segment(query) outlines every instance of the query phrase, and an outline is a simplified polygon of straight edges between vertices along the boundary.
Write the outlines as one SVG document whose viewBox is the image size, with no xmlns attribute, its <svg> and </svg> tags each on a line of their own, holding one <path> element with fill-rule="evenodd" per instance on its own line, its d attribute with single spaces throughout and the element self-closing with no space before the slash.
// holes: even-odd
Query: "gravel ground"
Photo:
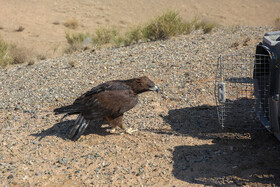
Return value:
<svg viewBox="0 0 280 187">
<path fill-rule="evenodd" d="M 237 130 L 222 129 L 217 121 L 214 92 L 214 87 L 217 59 L 219 55 L 246 53 L 254 53 L 256 45 L 261 41 L 263 34 L 271 29 L 266 27 L 233 27 L 231 28 L 221 28 L 211 34 L 204 34 L 200 31 L 195 31 L 189 35 L 176 37 L 168 40 L 137 44 L 129 47 L 111 48 L 79 53 L 54 59 L 48 59 L 29 66 L 25 64 L 0 69 L 0 133 L 0 185 L 16 186 L 155 186 L 246 185 L 252 186 L 256 185 L 279 186 L 280 160 L 280 143 L 264 129 Z M 107 125 L 97 121 L 91 124 L 80 139 L 74 142 L 66 138 L 68 130 L 75 117 L 69 117 L 60 123 L 61 116 L 54 116 L 52 111 L 56 107 L 72 103 L 76 97 L 100 83 L 114 79 L 125 79 L 146 75 L 160 87 L 160 93 L 145 93 L 140 95 L 138 105 L 124 115 L 124 123 L 128 126 L 140 130 L 131 135 L 123 134 L 110 134 L 106 132 Z"/>
</svg>

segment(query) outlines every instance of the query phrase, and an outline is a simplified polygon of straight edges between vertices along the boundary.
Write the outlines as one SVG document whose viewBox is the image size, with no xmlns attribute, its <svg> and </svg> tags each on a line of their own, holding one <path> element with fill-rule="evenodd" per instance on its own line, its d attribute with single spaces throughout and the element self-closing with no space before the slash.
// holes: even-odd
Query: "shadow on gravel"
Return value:
<svg viewBox="0 0 280 187">
<path fill-rule="evenodd" d="M 67 139 L 67 133 L 69 128 L 74 122 L 74 120 L 66 120 L 68 121 L 64 121 L 57 123 L 50 128 L 46 130 L 44 130 L 38 133 L 31 134 L 31 135 L 36 137 L 40 137 L 39 141 L 48 136 L 55 136 L 59 137 L 63 139 Z"/>
<path fill-rule="evenodd" d="M 179 179 L 190 183 L 206 185 L 228 185 L 232 186 L 241 185 L 260 185 L 271 184 L 280 185 L 280 143 L 268 132 L 264 128 L 228 129 L 222 129 L 218 123 L 216 112 L 216 107 L 207 105 L 197 107 L 183 108 L 174 110 L 170 110 L 168 115 L 162 118 L 170 124 L 173 131 L 179 136 L 191 137 L 201 139 L 202 145 L 189 145 L 175 146 L 173 154 L 173 175 Z M 232 104 L 240 107 L 245 99 L 241 99 Z M 253 127 L 261 127 L 256 121 L 250 125 Z M 233 110 L 229 113 L 236 118 L 235 108 L 233 106 Z M 210 144 L 203 144 L 203 140 L 210 140 Z M 238 118 L 240 125 L 242 122 L 242 118 Z M 250 106 L 247 106 L 248 111 Z"/>
<path fill-rule="evenodd" d="M 31 134 L 31 135 L 36 137 L 40 137 L 39 141 L 47 136 L 56 136 L 61 138 L 65 140 L 66 139 L 68 139 L 68 133 L 70 129 L 74 123 L 75 120 L 66 120 L 68 121 L 63 121 L 55 124 L 50 128 L 39 133 Z M 92 122 L 87 128 L 83 134 L 85 136 L 89 134 L 96 134 L 104 136 L 107 135 L 113 135 L 110 133 L 106 132 L 106 129 L 108 128 L 101 128 L 101 125 L 104 124 L 103 122 L 99 121 L 92 121 Z"/>
</svg>

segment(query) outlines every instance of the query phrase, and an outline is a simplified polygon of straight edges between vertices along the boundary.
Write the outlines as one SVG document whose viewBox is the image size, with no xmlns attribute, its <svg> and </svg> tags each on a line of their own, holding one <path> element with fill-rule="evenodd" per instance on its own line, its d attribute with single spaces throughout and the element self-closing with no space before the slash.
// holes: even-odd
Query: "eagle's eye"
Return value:
<svg viewBox="0 0 280 187">
<path fill-rule="evenodd" d="M 154 83 L 150 82 L 149 84 L 148 82 L 148 87 L 154 87 L 156 85 Z"/>
</svg>

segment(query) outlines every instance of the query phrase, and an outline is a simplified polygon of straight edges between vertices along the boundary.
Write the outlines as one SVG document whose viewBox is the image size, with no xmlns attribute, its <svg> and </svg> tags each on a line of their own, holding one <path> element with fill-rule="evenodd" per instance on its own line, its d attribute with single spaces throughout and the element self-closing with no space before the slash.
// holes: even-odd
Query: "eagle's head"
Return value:
<svg viewBox="0 0 280 187">
<path fill-rule="evenodd" d="M 158 92 L 159 89 L 158 88 L 152 80 L 151 80 L 146 76 L 141 76 L 143 77 L 135 78 L 133 82 L 132 87 L 135 93 L 137 94 L 148 91 L 154 91 Z"/>
</svg>

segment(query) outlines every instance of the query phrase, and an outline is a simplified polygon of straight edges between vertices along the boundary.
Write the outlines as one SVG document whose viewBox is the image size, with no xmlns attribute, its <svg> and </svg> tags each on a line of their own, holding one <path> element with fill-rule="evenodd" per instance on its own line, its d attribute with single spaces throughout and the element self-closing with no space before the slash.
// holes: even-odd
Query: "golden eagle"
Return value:
<svg viewBox="0 0 280 187">
<path fill-rule="evenodd" d="M 79 114 L 73 126 L 70 130 L 68 137 L 75 141 L 82 135 L 84 131 L 87 127 L 91 120 L 100 119 L 104 120 L 108 122 L 112 128 L 111 128 L 110 132 L 114 132 L 116 127 L 119 127 L 128 133 L 132 133 L 132 129 L 126 129 L 122 121 L 124 113 L 131 109 L 137 104 L 138 100 L 137 95 L 144 92 L 149 91 L 158 91 L 158 87 L 146 76 L 142 76 L 142 77 L 125 80 L 114 80 L 103 83 L 93 88 L 89 91 L 85 93 L 75 100 L 73 104 L 66 106 L 61 107 L 54 110 L 54 114 L 64 114 L 68 115 Z"/>
</svg>

